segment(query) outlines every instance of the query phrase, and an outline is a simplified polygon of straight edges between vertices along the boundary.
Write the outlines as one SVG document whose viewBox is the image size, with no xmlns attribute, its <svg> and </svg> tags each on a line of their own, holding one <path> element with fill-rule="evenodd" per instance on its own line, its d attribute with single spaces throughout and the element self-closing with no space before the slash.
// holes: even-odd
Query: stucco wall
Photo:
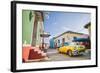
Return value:
<svg viewBox="0 0 100 73">
<path fill-rule="evenodd" d="M 22 13 L 22 43 L 25 44 L 31 44 L 32 40 L 32 34 L 33 28 L 34 26 L 33 27 L 34 23 L 34 11 L 32 11 L 32 15 L 33 15 L 30 21 L 29 17 L 30 11 L 31 10 L 23 10 Z"/>
<path fill-rule="evenodd" d="M 36 46 L 40 46 L 38 45 L 42 44 L 42 37 L 40 37 L 40 34 L 43 33 L 43 21 L 38 21 L 37 28 L 37 33 L 36 42 Z"/>
<path fill-rule="evenodd" d="M 89 36 L 91 36 L 91 26 L 88 27 Z"/>
<path fill-rule="evenodd" d="M 60 44 L 64 43 L 62 41 L 63 38 L 65 38 L 65 42 L 73 42 L 71 41 L 75 38 L 73 37 L 81 38 L 82 34 L 69 33 L 65 33 L 67 34 L 63 34 L 62 36 L 58 37 L 55 39 L 54 38 L 55 44 L 56 42 L 58 47 L 59 45 L 58 40 L 60 40 Z"/>
<path fill-rule="evenodd" d="M 43 21 L 42 17 L 41 12 L 38 12 L 38 15 L 36 15 L 36 12 L 31 10 L 23 10 L 22 13 L 22 38 L 23 44 L 30 44 L 31 46 L 32 42 L 33 39 L 34 42 L 34 44 L 33 42 L 34 46 L 39 46 L 42 42 L 42 37 L 41 39 L 40 35 L 43 31 L 44 30 Z M 37 28 L 35 31 L 36 34 L 36 37 L 34 37 L 32 36 L 35 35 L 34 33 L 33 35 L 34 27 L 34 23 L 36 18 L 35 19 L 36 16 L 40 18 L 37 19 L 37 24 L 36 25 L 38 26 L 34 28 Z M 32 12 L 31 14 L 32 16 L 30 21 L 30 12 Z M 34 38 L 36 39 L 34 41 L 33 38 Z"/>
</svg>

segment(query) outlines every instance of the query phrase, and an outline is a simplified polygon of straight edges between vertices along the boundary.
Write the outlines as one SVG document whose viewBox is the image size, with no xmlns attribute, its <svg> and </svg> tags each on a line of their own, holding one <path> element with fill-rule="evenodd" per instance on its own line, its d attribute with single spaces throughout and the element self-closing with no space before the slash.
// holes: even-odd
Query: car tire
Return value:
<svg viewBox="0 0 100 73">
<path fill-rule="evenodd" d="M 70 49 L 67 54 L 71 57 L 73 56 L 72 51 Z"/>
</svg>

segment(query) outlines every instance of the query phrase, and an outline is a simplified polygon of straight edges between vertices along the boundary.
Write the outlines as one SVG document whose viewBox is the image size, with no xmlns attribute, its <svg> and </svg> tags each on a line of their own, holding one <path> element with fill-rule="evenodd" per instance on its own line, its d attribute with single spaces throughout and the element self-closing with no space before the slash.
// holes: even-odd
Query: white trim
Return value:
<svg viewBox="0 0 100 73">
<path fill-rule="evenodd" d="M 17 50 L 17 54 L 16 56 L 17 60 L 16 58 L 17 62 L 17 70 L 24 69 L 31 69 L 44 68 L 59 67 L 63 67 L 78 66 L 90 65 L 94 65 L 96 64 L 95 60 L 96 54 L 96 47 L 95 49 L 96 44 L 94 42 L 96 37 L 95 28 L 96 28 L 95 26 L 96 22 L 95 9 L 85 8 L 81 8 L 77 7 L 79 8 L 75 7 L 77 8 L 73 7 L 65 7 L 53 6 L 37 5 L 31 5 L 21 4 L 17 4 L 17 48 L 16 46 Z M 48 11 L 48 10 L 51 11 L 60 11 L 64 12 L 62 11 L 67 12 L 82 12 L 91 13 L 91 25 L 92 23 L 91 30 L 92 28 L 91 32 L 92 30 L 91 37 L 92 41 L 91 42 L 92 46 L 91 44 L 91 60 L 86 60 L 70 61 L 66 61 L 68 62 L 64 61 L 50 62 L 37 62 L 33 63 L 35 62 L 31 63 L 22 63 L 22 25 L 21 27 L 22 23 L 22 9 L 37 10 L 41 10 L 45 11 L 43 10 Z"/>
</svg>

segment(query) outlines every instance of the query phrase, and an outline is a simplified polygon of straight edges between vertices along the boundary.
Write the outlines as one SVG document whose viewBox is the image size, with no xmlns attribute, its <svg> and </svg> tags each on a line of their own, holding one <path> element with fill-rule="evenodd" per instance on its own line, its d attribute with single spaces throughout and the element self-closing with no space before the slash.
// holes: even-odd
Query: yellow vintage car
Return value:
<svg viewBox="0 0 100 73">
<path fill-rule="evenodd" d="M 76 44 L 77 43 L 70 43 L 68 44 L 63 46 L 59 48 L 58 49 L 59 54 L 60 53 L 64 53 L 70 56 L 80 55 L 80 54 L 84 53 L 86 49 L 85 50 L 85 46 Z"/>
</svg>

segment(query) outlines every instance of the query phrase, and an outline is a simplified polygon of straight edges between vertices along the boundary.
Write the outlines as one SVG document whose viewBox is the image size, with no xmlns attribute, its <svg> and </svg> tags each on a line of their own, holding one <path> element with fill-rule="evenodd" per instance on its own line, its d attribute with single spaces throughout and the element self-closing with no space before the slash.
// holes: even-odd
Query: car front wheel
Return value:
<svg viewBox="0 0 100 73">
<path fill-rule="evenodd" d="M 70 51 L 69 49 L 68 54 L 70 57 L 73 56 L 71 49 Z"/>
</svg>

